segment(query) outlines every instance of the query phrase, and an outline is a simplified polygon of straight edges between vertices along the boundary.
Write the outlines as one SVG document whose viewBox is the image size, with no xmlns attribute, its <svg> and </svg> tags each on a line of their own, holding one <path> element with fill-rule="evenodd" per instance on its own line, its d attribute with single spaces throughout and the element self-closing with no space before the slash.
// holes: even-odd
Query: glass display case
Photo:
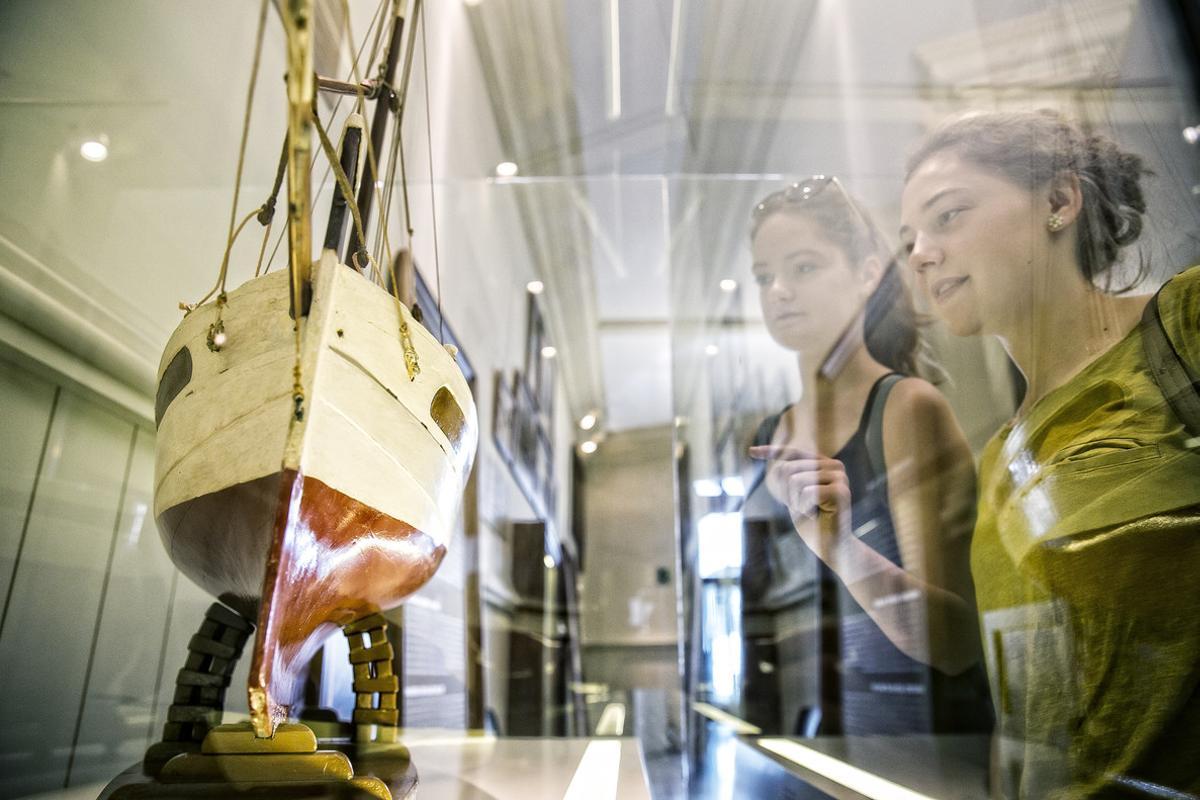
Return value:
<svg viewBox="0 0 1200 800">
<path fill-rule="evenodd" d="M 454 491 L 419 498 L 446 520 L 435 569 L 403 599 L 337 616 L 304 662 L 284 715 L 372 776 L 366 743 L 404 744 L 390 796 L 469 797 L 1188 797 L 1200 794 L 1200 701 L 1193 676 L 1200 651 L 1200 460 L 1200 201 L 1200 14 L 1175 0 L 880 4 L 818 0 L 598 2 L 317 0 L 311 10 L 313 113 L 335 147 L 352 115 L 386 128 L 355 169 L 335 168 L 314 132 L 310 143 L 313 261 L 335 219 L 338 258 L 362 274 L 462 377 L 479 444 Z M 42 3 L 14 0 L 0 13 L 0 340 L 0 797 L 109 797 L 117 774 L 144 775 L 201 744 L 219 723 L 251 727 L 261 609 L 200 588 L 162 524 L 163 448 L 168 339 L 222 273 L 230 288 L 290 271 L 288 144 L 288 3 Z M 413 436 L 365 412 L 398 447 L 385 458 L 351 456 L 350 432 L 321 444 L 339 474 L 361 468 L 390 503 L 418 459 Z M 345 208 L 344 177 L 374 198 L 360 241 Z M 213 469 L 235 473 L 253 447 L 229 441 Z M 445 427 L 421 425 L 447 455 L 458 452 Z M 346 322 L 329 335 L 345 363 L 352 362 Z M 402 55 L 386 82 L 389 39 Z M 397 391 L 378 380 L 354 397 Z M 384 364 L 403 373 L 406 351 Z M 279 212 L 255 219 L 272 196 Z"/>
</svg>

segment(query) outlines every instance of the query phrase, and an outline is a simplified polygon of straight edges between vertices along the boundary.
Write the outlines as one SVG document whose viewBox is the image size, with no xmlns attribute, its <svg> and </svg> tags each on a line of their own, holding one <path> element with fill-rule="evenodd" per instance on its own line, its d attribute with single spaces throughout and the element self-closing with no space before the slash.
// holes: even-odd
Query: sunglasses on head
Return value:
<svg viewBox="0 0 1200 800">
<path fill-rule="evenodd" d="M 752 212 L 752 220 L 756 227 L 764 219 L 771 214 L 788 207 L 798 207 L 813 199 L 824 196 L 828 199 L 835 198 L 848 208 L 856 221 L 866 231 L 877 247 L 894 259 L 897 255 L 889 249 L 879 229 L 867 218 L 857 202 L 851 197 L 837 177 L 822 175 L 814 175 L 769 194 L 756 205 Z M 826 191 L 831 186 L 835 187 L 832 192 Z"/>
<path fill-rule="evenodd" d="M 754 207 L 752 215 L 756 221 L 786 205 L 798 204 L 817 196 L 830 184 L 836 184 L 845 199 L 845 193 L 836 177 L 821 175 L 814 175 L 768 195 Z"/>
</svg>

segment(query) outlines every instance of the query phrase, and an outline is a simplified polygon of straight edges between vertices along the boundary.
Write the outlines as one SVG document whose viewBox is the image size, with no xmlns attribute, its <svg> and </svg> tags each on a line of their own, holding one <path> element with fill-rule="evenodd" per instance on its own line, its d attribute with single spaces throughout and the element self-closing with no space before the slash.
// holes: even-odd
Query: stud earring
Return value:
<svg viewBox="0 0 1200 800">
<path fill-rule="evenodd" d="M 1061 215 L 1057 213 L 1051 213 L 1048 218 L 1046 223 L 1047 229 L 1051 232 L 1058 232 L 1066 225 L 1065 221 Z"/>
</svg>

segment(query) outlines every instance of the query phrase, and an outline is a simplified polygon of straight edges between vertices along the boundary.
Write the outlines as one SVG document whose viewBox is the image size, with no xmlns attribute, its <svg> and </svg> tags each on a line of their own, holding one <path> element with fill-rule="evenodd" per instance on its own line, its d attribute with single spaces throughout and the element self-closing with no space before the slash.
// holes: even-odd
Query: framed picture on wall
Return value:
<svg viewBox="0 0 1200 800">
<path fill-rule="evenodd" d="M 553 409 L 555 357 L 546 358 L 543 352 L 550 343 L 547 334 L 546 324 L 540 308 L 537 295 L 528 294 L 527 335 L 525 359 L 525 373 L 538 411 L 548 423 L 552 416 Z"/>
<path fill-rule="evenodd" d="M 554 469 L 553 446 L 545 428 L 539 430 L 538 441 L 538 459 L 537 468 L 539 496 L 544 504 L 544 511 L 548 518 L 553 515 L 553 497 L 555 485 L 554 476 Z"/>
<path fill-rule="evenodd" d="M 503 372 L 498 370 L 494 373 L 493 386 L 492 429 L 493 441 L 498 453 L 505 462 L 511 466 L 514 460 L 513 447 L 513 391 Z"/>
<path fill-rule="evenodd" d="M 513 458 L 514 472 L 519 483 L 532 503 L 532 498 L 539 494 L 538 471 L 539 431 L 540 426 L 533 394 L 528 382 L 517 374 L 514 378 L 512 415 L 513 433 Z"/>
</svg>

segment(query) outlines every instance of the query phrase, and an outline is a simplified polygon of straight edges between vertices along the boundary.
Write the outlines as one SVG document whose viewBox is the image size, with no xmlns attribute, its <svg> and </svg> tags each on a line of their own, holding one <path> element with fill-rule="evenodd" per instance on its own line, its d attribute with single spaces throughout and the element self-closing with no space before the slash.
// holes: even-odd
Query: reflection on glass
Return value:
<svg viewBox="0 0 1200 800">
<path fill-rule="evenodd" d="M 708 690 L 708 699 L 715 703 L 724 705 L 734 702 L 741 688 L 741 671 L 742 655 L 740 622 L 742 606 L 740 588 L 734 582 L 717 580 L 706 580 L 703 586 L 704 622 L 701 646 L 706 666 Z"/>
<path fill-rule="evenodd" d="M 766 727 L 799 734 L 882 734 L 984 730 L 991 722 L 978 666 L 979 651 L 967 558 L 973 487 L 970 453 L 946 402 L 932 385 L 917 377 L 922 350 L 917 317 L 904 284 L 874 226 L 834 178 L 815 177 L 770 195 L 755 207 L 752 224 L 753 272 L 767 330 L 777 343 L 795 353 L 802 390 L 799 398 L 760 424 L 749 454 L 760 462 L 747 503 L 748 535 L 762 539 L 766 560 L 746 569 L 751 580 L 793 587 L 775 597 L 808 609 L 813 631 L 797 643 L 798 658 L 816 668 L 816 680 L 795 717 Z"/>
<path fill-rule="evenodd" d="M 990 757 L 997 797 L 1200 795 L 1200 736 L 1188 680 L 1197 673 L 1196 441 L 1149 372 L 1139 311 L 1154 286 L 1200 259 L 1196 3 L 1162 0 L 870 3 L 674 2 L 617 3 L 424 3 L 400 147 L 411 179 L 412 259 L 430 286 L 419 301 L 431 331 L 445 323 L 479 372 L 474 394 L 484 423 L 477 482 L 436 583 L 404 606 L 396 669 L 405 687 L 401 716 L 428 796 L 476 792 L 533 799 L 539 780 L 592 793 L 610 787 L 575 775 L 587 747 L 527 737 L 624 735 L 617 797 L 637 797 L 638 746 L 654 797 L 800 797 L 815 768 L 830 795 L 986 798 Z M 175 303 L 207 291 L 226 227 L 258 2 L 185 4 L 42 3 L 0 2 L 0 183 L 9 201 L 0 211 L 0 797 L 66 791 L 90 797 L 161 738 L 188 643 L 211 600 L 171 566 L 152 520 L 153 377 L 162 342 L 179 321 Z M 910 286 L 940 378 L 923 356 L 912 366 L 948 400 L 981 471 L 978 530 L 965 455 L 925 472 L 912 491 L 942 492 L 935 502 L 897 503 L 908 475 L 883 431 L 913 378 L 852 397 L 837 391 L 866 344 L 906 349 L 904 338 L 867 335 L 877 313 L 902 307 L 868 288 L 897 242 L 840 243 L 858 229 L 859 207 L 927 260 L 877 275 Z M 1123 178 L 1116 205 L 1035 192 L 1041 152 L 1075 148 L 1077 134 L 1028 126 L 1024 144 L 978 120 L 1000 152 L 987 156 L 961 136 L 927 151 L 906 183 L 905 158 L 943 118 L 957 112 L 1043 108 L 1069 109 L 1097 154 L 1144 158 L 1143 213 Z M 829 200 L 828 220 L 768 219 L 848 263 L 793 277 L 824 322 L 767 318 L 788 294 L 781 278 L 765 306 L 753 275 L 749 211 L 780 188 L 771 208 Z M 773 495 L 765 467 L 799 459 L 749 457 L 759 425 L 780 415 L 779 434 L 844 465 L 850 532 L 820 522 L 846 515 Z M 319 74 L 352 79 L 346 38 L 370 42 L 395 3 L 356 0 L 315 15 Z M 259 80 L 241 197 L 252 206 L 272 190 L 281 138 L 265 110 L 285 102 L 282 80 Z M 347 643 L 339 636 L 324 651 L 305 702 L 317 718 L 348 720 L 355 703 Z M 1145 256 L 1149 274 L 1128 294 L 1078 293 L 1069 246 L 1086 229 L 1117 249 L 1110 289 L 1130 284 Z M 1181 275 L 1162 293 L 1162 319 L 1185 368 L 1198 369 L 1194 280 Z M 842 448 L 881 404 L 886 491 L 860 487 Z M 924 210 L 920 168 L 940 164 L 961 191 L 986 178 L 1007 197 L 946 195 Z M 881 569 L 854 579 L 821 537 L 879 548 Z M 948 685 L 961 688 L 977 734 L 942 735 Z M 250 277 L 263 239 L 245 232 L 230 255 L 231 278 Z M 229 721 L 245 714 L 248 658 L 241 660 L 226 696 Z M 261 75 L 283 74 L 283 36 L 272 14 Z M 535 457 L 520 458 L 519 433 L 537 421 L 529 398 L 546 400 Z M 279 269 L 289 256 L 277 214 L 262 269 Z M 337 186 L 320 161 L 312 185 L 322 220 Z M 317 109 L 331 133 L 355 104 L 349 96 Z M 550 397 L 535 388 L 545 346 L 556 347 Z M 855 199 L 826 179 L 787 189 L 786 175 L 836 174 Z M 605 88 L 619 72 L 623 115 L 610 118 Z M 109 144 L 107 161 L 87 162 L 80 149 L 91 138 Z M 1044 371 L 1075 359 L 1090 360 L 1054 386 Z M 391 217 L 390 242 L 408 242 L 409 211 Z M 377 74 L 373 44 L 358 55 L 361 78 Z M 531 335 L 530 293 L 544 318 L 542 341 Z M 938 446 L 962 450 L 951 420 Z M 833 424 L 817 424 L 831 383 Z M 991 683 L 998 743 L 985 722 Z M 914 413 L 899 432 L 922 430 Z"/>
<path fill-rule="evenodd" d="M 698 519 L 699 558 L 698 573 L 702 579 L 712 579 L 735 576 L 742 565 L 742 542 L 739 535 L 742 522 L 742 514 L 735 512 L 712 512 Z"/>
</svg>

